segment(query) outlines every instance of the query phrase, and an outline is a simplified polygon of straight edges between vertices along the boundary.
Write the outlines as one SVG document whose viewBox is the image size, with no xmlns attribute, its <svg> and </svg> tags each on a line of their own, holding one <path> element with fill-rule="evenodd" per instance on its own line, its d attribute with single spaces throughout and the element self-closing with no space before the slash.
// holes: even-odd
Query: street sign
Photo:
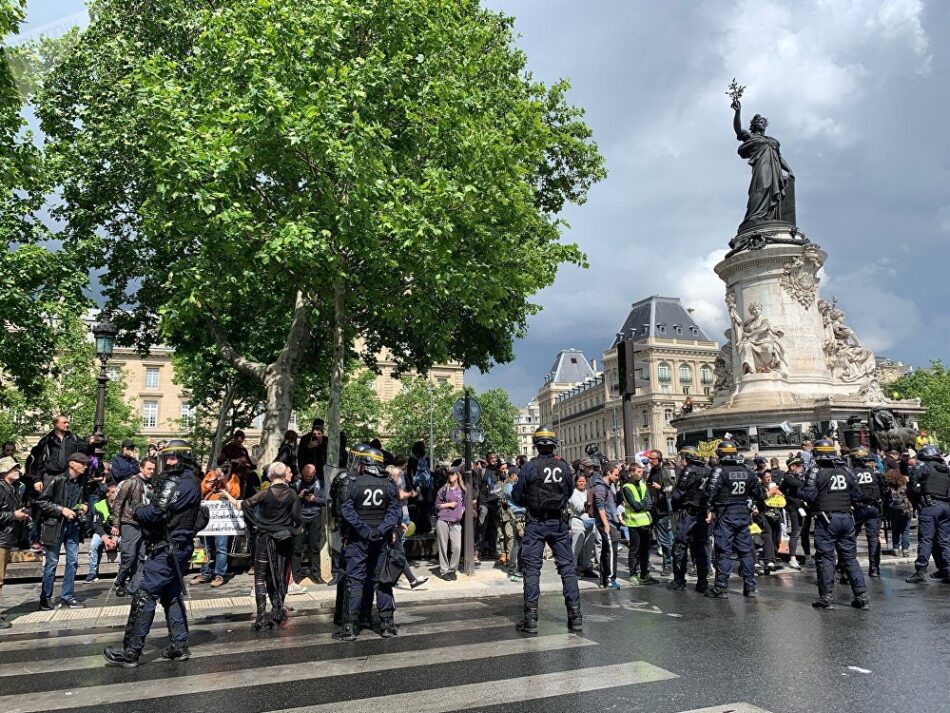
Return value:
<svg viewBox="0 0 950 713">
<path fill-rule="evenodd" d="M 468 441 L 470 443 L 482 443 L 485 439 L 484 431 L 480 429 L 470 429 Z M 464 443 L 464 429 L 453 429 L 450 434 L 451 439 L 454 443 L 459 444 Z"/>
<path fill-rule="evenodd" d="M 452 414 L 455 421 L 460 424 L 464 424 L 465 416 L 465 399 L 460 397 L 453 405 L 452 410 Z M 479 423 L 481 414 L 480 409 L 480 405 L 474 397 L 470 397 L 470 421 L 473 426 Z"/>
</svg>

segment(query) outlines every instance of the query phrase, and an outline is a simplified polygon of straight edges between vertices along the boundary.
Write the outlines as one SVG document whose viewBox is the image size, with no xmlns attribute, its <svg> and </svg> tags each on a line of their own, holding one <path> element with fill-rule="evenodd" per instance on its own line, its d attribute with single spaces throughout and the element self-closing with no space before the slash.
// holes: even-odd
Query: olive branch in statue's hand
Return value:
<svg viewBox="0 0 950 713">
<path fill-rule="evenodd" d="M 740 100 L 746 88 L 746 86 L 738 84 L 735 78 L 733 78 L 725 94 L 732 99 L 731 107 L 738 110 L 741 106 Z"/>
</svg>

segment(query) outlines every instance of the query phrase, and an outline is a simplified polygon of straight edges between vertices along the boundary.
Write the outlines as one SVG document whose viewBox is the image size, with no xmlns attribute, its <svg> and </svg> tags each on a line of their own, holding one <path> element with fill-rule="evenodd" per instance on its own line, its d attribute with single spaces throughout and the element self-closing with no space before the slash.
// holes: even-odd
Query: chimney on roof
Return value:
<svg viewBox="0 0 950 713">
<path fill-rule="evenodd" d="M 591 359 L 590 365 L 593 372 L 596 372 L 597 368 L 597 363 L 596 359 Z"/>
</svg>

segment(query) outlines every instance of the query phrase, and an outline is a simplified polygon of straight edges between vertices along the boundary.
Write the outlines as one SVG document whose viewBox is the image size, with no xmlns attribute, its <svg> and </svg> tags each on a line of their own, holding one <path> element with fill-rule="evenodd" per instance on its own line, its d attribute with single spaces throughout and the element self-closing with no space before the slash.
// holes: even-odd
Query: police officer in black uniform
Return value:
<svg viewBox="0 0 950 713">
<path fill-rule="evenodd" d="M 815 608 L 833 609 L 834 571 L 836 550 L 847 574 L 854 595 L 852 606 L 859 609 L 870 609 L 865 580 L 857 561 L 857 551 L 855 523 L 851 508 L 861 504 L 863 496 L 856 477 L 838 456 L 833 441 L 824 437 L 814 443 L 813 453 L 816 462 L 807 473 L 803 490 L 804 499 L 811 504 L 815 526 L 814 537 L 818 580 L 819 598 L 812 603 Z"/>
<path fill-rule="evenodd" d="M 520 557 L 524 581 L 524 613 L 522 621 L 517 624 L 518 631 L 528 634 L 536 634 L 538 630 L 538 604 L 540 596 L 540 574 L 545 543 L 552 549 L 558 573 L 561 577 L 570 631 L 580 632 L 583 626 L 580 604 L 580 596 L 571 543 L 570 517 L 565 508 L 573 490 L 573 474 L 570 465 L 554 453 L 558 443 L 556 434 L 552 427 L 542 426 L 534 432 L 533 441 L 538 454 L 521 469 L 512 490 L 512 499 L 516 504 L 526 508 L 526 526 L 520 552 Z"/>
<path fill-rule="evenodd" d="M 944 461 L 938 449 L 932 445 L 926 445 L 917 452 L 918 465 L 911 476 L 911 489 L 921 502 L 918 521 L 918 554 L 915 564 L 915 574 L 905 581 L 915 584 L 927 582 L 926 574 L 931 554 L 939 554 L 936 561 L 950 562 L 950 470 Z"/>
<path fill-rule="evenodd" d="M 876 468 L 876 461 L 866 447 L 858 446 L 849 453 L 852 468 L 862 495 L 860 504 L 854 508 L 854 516 L 856 536 L 860 534 L 862 527 L 866 532 L 869 556 L 869 577 L 880 577 L 881 546 L 879 537 L 885 498 L 889 491 L 883 476 Z"/>
<path fill-rule="evenodd" d="M 385 639 L 398 634 L 393 620 L 395 607 L 391 584 L 376 583 L 376 573 L 385 561 L 395 528 L 401 523 L 402 511 L 396 487 L 383 468 L 385 457 L 380 449 L 370 447 L 353 454 L 358 474 L 348 482 L 340 507 L 341 514 L 349 527 L 349 539 L 345 553 L 346 576 L 349 583 L 349 601 L 341 638 L 345 641 L 355 640 L 359 632 L 358 623 L 365 590 L 372 591 L 375 587 L 381 626 L 380 633 Z"/>
<path fill-rule="evenodd" d="M 687 555 L 690 551 L 697 570 L 696 592 L 705 593 L 708 589 L 709 562 L 707 548 L 708 541 L 707 504 L 705 488 L 710 472 L 705 459 L 694 446 L 684 446 L 679 452 L 682 464 L 672 494 L 672 506 L 677 515 L 672 555 L 673 579 L 667 587 L 674 590 L 686 589 Z"/>
<path fill-rule="evenodd" d="M 340 628 L 333 634 L 333 638 L 341 639 L 343 635 L 342 628 L 345 622 L 345 614 L 348 610 L 348 593 L 349 585 L 345 572 L 345 557 L 346 547 L 350 539 L 350 529 L 342 515 L 341 506 L 345 494 L 348 490 L 350 482 L 357 474 L 357 455 L 364 452 L 371 447 L 362 442 L 350 450 L 346 470 L 337 474 L 332 481 L 328 493 L 329 507 L 340 541 L 339 552 L 335 566 L 337 571 L 330 583 L 335 581 L 336 587 L 334 613 L 334 624 Z"/>
<path fill-rule="evenodd" d="M 743 461 L 734 442 L 725 439 L 719 443 L 716 451 L 719 465 L 711 474 L 706 486 L 707 501 L 715 513 L 715 522 L 713 530 L 716 564 L 715 585 L 704 593 L 706 597 L 721 599 L 728 598 L 727 585 L 732 569 L 732 557 L 734 550 L 739 556 L 739 570 L 744 582 L 743 590 L 744 596 L 752 598 L 756 597 L 756 584 L 754 562 L 754 546 L 750 530 L 752 503 L 762 497 L 762 486 L 759 478 Z"/>
<path fill-rule="evenodd" d="M 122 647 L 107 647 L 103 654 L 108 665 L 132 668 L 137 666 L 155 615 L 156 604 L 159 600 L 164 608 L 171 644 L 162 651 L 162 658 L 180 661 L 189 659 L 187 618 L 183 598 L 184 590 L 182 572 L 186 571 L 191 558 L 195 534 L 202 526 L 199 520 L 201 498 L 200 487 L 191 458 L 191 447 L 185 440 L 173 439 L 166 444 L 161 453 L 163 479 L 151 502 L 136 509 L 134 516 L 142 527 L 147 557 L 142 569 L 142 580 L 132 599 Z"/>
</svg>

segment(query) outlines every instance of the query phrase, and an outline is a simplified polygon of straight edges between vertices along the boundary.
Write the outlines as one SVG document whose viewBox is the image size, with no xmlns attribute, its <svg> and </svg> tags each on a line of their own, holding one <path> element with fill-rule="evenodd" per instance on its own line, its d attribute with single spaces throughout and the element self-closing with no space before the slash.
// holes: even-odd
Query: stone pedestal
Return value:
<svg viewBox="0 0 950 713">
<path fill-rule="evenodd" d="M 681 443 L 715 439 L 728 431 L 753 450 L 794 449 L 800 438 L 834 432 L 836 423 L 867 421 L 871 408 L 886 406 L 909 426 L 922 411 L 918 401 L 887 401 L 876 379 L 874 354 L 862 346 L 834 301 L 826 302 L 820 298 L 818 272 L 828 255 L 791 225 L 776 223 L 742 232 L 730 243 L 733 249 L 714 269 L 724 282 L 731 325 L 716 363 L 716 380 L 713 407 L 675 420 Z"/>
</svg>

